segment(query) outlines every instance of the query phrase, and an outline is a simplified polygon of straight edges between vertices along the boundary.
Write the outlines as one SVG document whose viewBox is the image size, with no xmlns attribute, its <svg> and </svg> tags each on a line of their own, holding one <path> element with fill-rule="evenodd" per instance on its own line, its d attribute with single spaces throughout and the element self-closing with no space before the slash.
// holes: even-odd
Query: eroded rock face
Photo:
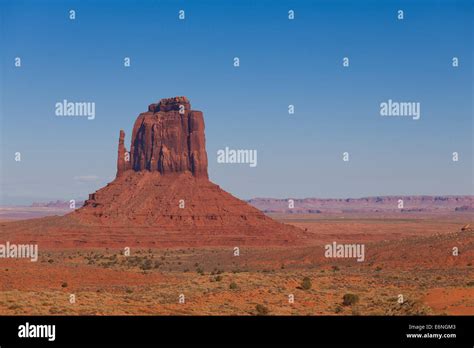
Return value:
<svg viewBox="0 0 474 348">
<path fill-rule="evenodd" d="M 120 130 L 119 143 L 118 149 L 117 170 L 117 177 L 123 174 L 126 170 L 130 169 L 130 165 L 129 154 L 126 149 L 124 144 L 125 132 L 122 130 Z"/>
<path fill-rule="evenodd" d="M 204 121 L 202 112 L 191 110 L 190 101 L 186 97 L 164 98 L 159 103 L 149 105 L 148 111 L 139 115 L 133 127 L 129 164 L 123 162 L 124 147 L 123 145 L 122 130 L 119 142 L 119 152 L 117 176 L 121 175 L 125 170 L 159 172 L 164 175 L 172 173 L 190 172 L 196 177 L 208 177 L 207 168 L 207 155 L 205 147 Z"/>
<path fill-rule="evenodd" d="M 149 104 L 148 111 L 153 113 L 161 111 L 162 112 L 186 110 L 191 110 L 191 106 L 189 100 L 184 96 L 179 97 L 165 98 L 160 100 L 160 102 L 155 104 Z"/>
<path fill-rule="evenodd" d="M 74 240 L 68 242 L 77 243 L 77 234 L 85 233 L 89 245 L 100 245 L 106 241 L 110 245 L 124 245 L 156 246 L 265 245 L 275 245 L 304 244 L 308 236 L 298 228 L 276 222 L 257 209 L 229 194 L 208 179 L 203 114 L 199 111 L 192 110 L 189 101 L 184 96 L 162 100 L 149 106 L 149 111 L 139 115 L 133 127 L 130 154 L 125 147 L 125 133 L 121 130 L 119 138 L 117 168 L 117 177 L 106 186 L 89 195 L 83 207 L 61 218 L 50 222 L 43 230 L 55 230 L 47 234 L 51 241 L 60 226 L 72 226 Z"/>
</svg>

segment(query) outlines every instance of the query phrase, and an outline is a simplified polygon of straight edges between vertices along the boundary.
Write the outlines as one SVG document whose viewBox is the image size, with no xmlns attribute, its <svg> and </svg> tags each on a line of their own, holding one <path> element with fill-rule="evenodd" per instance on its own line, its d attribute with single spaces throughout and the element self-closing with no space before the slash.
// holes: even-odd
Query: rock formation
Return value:
<svg viewBox="0 0 474 348">
<path fill-rule="evenodd" d="M 120 130 L 119 143 L 118 149 L 117 170 L 117 177 L 123 174 L 126 170 L 130 169 L 130 155 L 127 151 L 124 144 L 125 138 L 125 132 L 122 130 Z"/>
<path fill-rule="evenodd" d="M 208 177 L 207 168 L 207 156 L 205 148 L 204 122 L 202 112 L 192 110 L 189 100 L 185 97 L 176 97 L 174 98 L 162 99 L 159 103 L 149 105 L 148 111 L 139 115 L 133 127 L 130 155 L 126 151 L 124 144 L 124 132 L 120 130 L 117 171 L 117 176 L 130 169 L 137 172 L 146 170 L 152 172 L 158 171 L 162 174 L 190 172 L 194 177 Z"/>
<path fill-rule="evenodd" d="M 163 100 L 149 106 L 148 111 L 140 114 L 135 122 L 131 138 L 130 153 L 125 146 L 125 132 L 121 130 L 119 136 L 116 178 L 104 187 L 91 194 L 82 207 L 66 215 L 12 222 L 2 232 L 2 237 L 9 241 L 39 243 L 43 248 L 136 247 L 188 247 L 229 246 L 233 247 L 252 246 L 277 246 L 306 244 L 310 235 L 298 228 L 275 221 L 247 203 L 226 192 L 208 179 L 203 112 L 192 110 L 188 98 L 178 97 Z"/>
<path fill-rule="evenodd" d="M 314 213 L 382 213 L 439 212 L 453 212 L 474 211 L 474 196 L 465 195 L 455 196 L 403 196 L 383 196 L 356 198 L 338 199 L 328 199 L 314 198 L 294 199 L 294 208 L 288 209 L 288 199 L 260 198 L 255 198 L 248 201 L 248 203 L 260 210 L 270 213 L 289 213 L 294 214 L 299 213 L 303 214 Z M 398 199 L 402 199 L 404 203 L 404 209 L 398 208 Z"/>
<path fill-rule="evenodd" d="M 140 242 L 151 240 L 168 245 L 180 244 L 189 245 L 208 245 L 237 244 L 241 245 L 272 244 L 291 244 L 304 241 L 303 230 L 276 222 L 245 202 L 234 197 L 209 181 L 207 169 L 207 155 L 205 147 L 204 121 L 202 112 L 192 110 L 189 100 L 185 97 L 163 99 L 158 103 L 149 105 L 147 112 L 141 113 L 135 121 L 131 138 L 130 154 L 126 151 L 124 130 L 120 131 L 118 148 L 117 177 L 105 187 L 90 195 L 83 207 L 68 215 L 68 219 L 82 226 L 112 228 L 116 231 L 131 231 L 152 229 L 154 233 L 141 235 Z"/>
</svg>

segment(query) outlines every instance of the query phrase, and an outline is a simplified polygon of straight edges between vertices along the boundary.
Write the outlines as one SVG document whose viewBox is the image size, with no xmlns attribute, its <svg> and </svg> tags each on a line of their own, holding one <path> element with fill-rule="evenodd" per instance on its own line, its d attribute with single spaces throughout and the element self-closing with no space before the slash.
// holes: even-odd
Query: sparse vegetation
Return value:
<svg viewBox="0 0 474 348">
<path fill-rule="evenodd" d="M 358 301 L 359 303 L 359 296 L 355 294 L 349 293 L 348 293 L 343 296 L 343 304 L 344 306 L 348 306 L 356 304 Z"/>
<path fill-rule="evenodd" d="M 269 311 L 269 309 L 265 306 L 261 304 L 257 304 L 256 307 L 257 315 L 262 315 L 260 316 L 267 315 L 268 315 Z"/>
<path fill-rule="evenodd" d="M 161 262 L 157 260 L 155 260 L 154 263 L 154 268 L 157 269 L 162 265 L 162 262 Z"/>
<path fill-rule="evenodd" d="M 309 277 L 304 277 L 301 284 L 301 288 L 304 290 L 308 290 L 311 289 L 312 285 L 311 280 Z"/>
<path fill-rule="evenodd" d="M 103 249 L 42 253 L 40 260 L 51 273 L 49 282 L 42 280 L 37 284 L 40 295 L 33 297 L 21 292 L 6 291 L 7 296 L 0 300 L 0 310 L 7 315 L 37 314 L 42 315 L 60 314 L 75 315 L 126 315 L 141 314 L 145 300 L 165 314 L 177 314 L 176 295 L 184 291 L 192 295 L 193 306 L 179 306 L 179 315 L 212 315 L 216 314 L 235 315 L 417 315 L 444 314 L 451 315 L 457 311 L 469 311 L 472 307 L 469 290 L 474 288 L 472 260 L 464 258 L 454 265 L 436 267 L 436 260 L 430 260 L 427 269 L 422 262 L 413 270 L 401 266 L 405 259 L 372 258 L 372 264 L 340 261 L 329 261 L 318 258 L 307 258 L 306 248 L 287 255 L 280 249 L 250 250 L 246 258 L 230 258 L 228 250 L 212 249 L 183 249 L 170 249 L 163 261 L 164 250 L 133 249 L 132 256 L 121 255 L 123 248 Z M 0 269 L 5 275 L 13 279 L 22 265 L 12 262 Z M 80 305 L 70 306 L 64 296 L 77 290 L 80 294 Z M 77 267 L 79 274 L 73 279 L 62 271 Z M 290 293 L 298 300 L 288 305 Z M 75 279 L 81 279 L 81 286 L 77 289 Z M 403 294 L 403 303 L 399 302 L 398 294 Z M 407 242 L 402 242 L 400 248 L 404 248 Z M 60 288 L 51 289 L 51 284 Z M 410 254 L 417 260 L 419 256 Z"/>
<path fill-rule="evenodd" d="M 145 270 L 149 270 L 153 268 L 153 261 L 150 259 L 145 259 L 140 266 L 140 269 Z"/>
<path fill-rule="evenodd" d="M 216 276 L 211 276 L 210 279 L 211 282 L 218 282 L 222 280 L 223 278 L 222 276 L 218 275 Z"/>
</svg>

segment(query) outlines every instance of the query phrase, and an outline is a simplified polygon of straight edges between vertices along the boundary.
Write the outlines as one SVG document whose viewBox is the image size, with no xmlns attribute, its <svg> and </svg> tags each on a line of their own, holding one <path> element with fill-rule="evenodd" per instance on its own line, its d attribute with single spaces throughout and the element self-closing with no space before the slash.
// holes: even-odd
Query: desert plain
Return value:
<svg viewBox="0 0 474 348">
<path fill-rule="evenodd" d="M 411 212 L 407 213 L 285 214 L 268 214 L 277 221 L 296 226 L 305 231 L 307 240 L 304 246 L 256 246 L 170 247 L 165 244 L 140 247 L 139 243 L 131 247 L 129 256 L 124 255 L 125 245 L 116 244 L 110 247 L 81 245 L 64 247 L 44 238 L 37 263 L 26 259 L 0 259 L 0 314 L 5 315 L 474 315 L 474 246 L 473 217 L 471 212 L 431 213 Z M 365 261 L 360 263 L 355 259 L 324 257 L 324 246 L 335 241 L 342 243 L 363 243 L 365 247 Z M 3 241 L 9 224 L 16 223 L 3 217 L 0 233 Z M 453 255 L 453 247 L 459 248 L 458 255 Z M 239 247 L 238 256 L 234 248 Z"/>
</svg>

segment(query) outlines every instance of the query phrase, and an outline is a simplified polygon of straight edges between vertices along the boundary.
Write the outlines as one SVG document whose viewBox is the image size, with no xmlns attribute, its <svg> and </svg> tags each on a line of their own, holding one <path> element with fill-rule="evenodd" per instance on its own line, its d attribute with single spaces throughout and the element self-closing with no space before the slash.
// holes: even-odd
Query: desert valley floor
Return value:
<svg viewBox="0 0 474 348">
<path fill-rule="evenodd" d="M 298 226 L 309 236 L 309 243 L 303 246 L 257 247 L 240 246 L 240 256 L 234 256 L 234 247 L 131 247 L 131 256 L 123 256 L 123 248 L 87 248 L 58 248 L 53 245 L 40 249 L 38 262 L 22 259 L 0 259 L 0 314 L 5 315 L 294 315 L 474 315 L 474 231 L 465 225 L 473 225 L 472 213 L 457 212 L 444 214 L 407 213 L 403 214 L 280 214 L 271 216 L 281 222 Z M 342 243 L 365 243 L 365 262 L 358 262 L 354 259 L 329 259 L 324 257 L 324 245 L 335 241 Z M 5 220 L 0 223 L 0 238 L 5 239 L 3 231 L 11 222 Z M 459 248 L 459 256 L 453 256 L 453 247 Z M 71 303 L 71 294 L 75 295 L 75 303 Z"/>
</svg>

